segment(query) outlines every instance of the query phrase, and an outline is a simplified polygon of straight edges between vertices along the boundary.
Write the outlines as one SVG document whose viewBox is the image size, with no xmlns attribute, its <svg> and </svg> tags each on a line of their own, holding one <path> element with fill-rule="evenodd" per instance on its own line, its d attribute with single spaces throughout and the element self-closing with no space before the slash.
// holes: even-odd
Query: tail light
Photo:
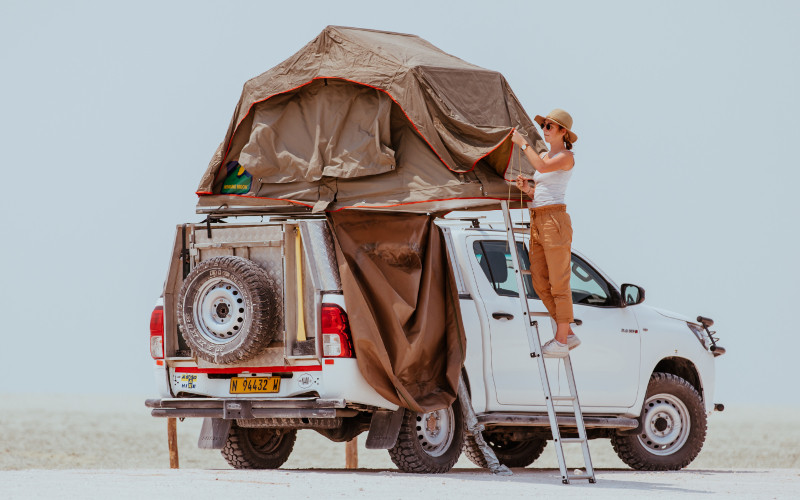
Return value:
<svg viewBox="0 0 800 500">
<path fill-rule="evenodd" d="M 151 356 L 155 359 L 164 359 L 164 329 L 163 306 L 160 305 L 155 307 L 151 315 L 150 324 L 150 350 Z"/>
<path fill-rule="evenodd" d="M 355 356 L 350 335 L 349 323 L 345 311 L 339 306 L 335 304 L 322 304 L 322 321 L 323 357 L 330 357 L 353 358 Z"/>
</svg>

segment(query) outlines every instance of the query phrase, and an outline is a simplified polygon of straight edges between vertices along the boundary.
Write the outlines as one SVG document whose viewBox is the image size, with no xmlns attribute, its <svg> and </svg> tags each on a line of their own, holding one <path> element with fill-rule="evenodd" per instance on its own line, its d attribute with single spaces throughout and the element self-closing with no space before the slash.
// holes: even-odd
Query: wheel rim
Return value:
<svg viewBox="0 0 800 500">
<path fill-rule="evenodd" d="M 417 421 L 416 429 L 418 439 L 424 451 L 429 455 L 433 457 L 437 457 L 443 455 L 450 447 L 453 441 L 454 435 L 454 414 L 451 406 L 449 408 L 417 415 L 416 419 Z"/>
<path fill-rule="evenodd" d="M 233 282 L 225 278 L 220 278 L 208 282 L 203 285 L 194 298 L 193 309 L 195 323 L 201 335 L 211 342 L 218 344 L 226 344 L 236 339 L 241 332 L 242 326 L 247 318 L 246 313 L 247 309 L 243 294 Z"/>
<path fill-rule="evenodd" d="M 648 398 L 644 405 L 643 426 L 643 432 L 638 437 L 641 444 L 652 454 L 662 456 L 670 455 L 681 449 L 688 439 L 691 425 L 689 412 L 683 402 L 676 396 L 669 394 L 658 394 Z"/>
</svg>

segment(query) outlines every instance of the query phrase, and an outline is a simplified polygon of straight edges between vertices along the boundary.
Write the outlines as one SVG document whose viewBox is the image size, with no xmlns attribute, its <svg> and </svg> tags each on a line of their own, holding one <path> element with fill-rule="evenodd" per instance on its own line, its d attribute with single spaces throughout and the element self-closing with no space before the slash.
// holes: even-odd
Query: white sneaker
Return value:
<svg viewBox="0 0 800 500">
<path fill-rule="evenodd" d="M 570 334 L 567 338 L 567 343 L 569 350 L 571 350 L 577 347 L 581 344 L 581 340 L 576 336 L 578 335 Z"/>
<path fill-rule="evenodd" d="M 553 339 L 544 344 L 542 348 L 542 353 L 543 357 L 558 358 L 566 357 L 569 353 L 569 348 L 567 344 L 563 344 Z"/>
</svg>

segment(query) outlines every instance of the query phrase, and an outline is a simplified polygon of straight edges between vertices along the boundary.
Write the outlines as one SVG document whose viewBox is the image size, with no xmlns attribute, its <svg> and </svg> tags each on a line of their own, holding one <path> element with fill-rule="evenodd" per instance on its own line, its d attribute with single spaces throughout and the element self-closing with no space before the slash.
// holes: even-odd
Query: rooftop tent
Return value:
<svg viewBox="0 0 800 500">
<path fill-rule="evenodd" d="M 349 208 L 400 210 L 406 212 L 439 212 L 460 209 L 495 208 L 498 199 L 508 199 L 510 190 L 504 176 L 510 181 L 519 173 L 533 175 L 530 165 L 512 152 L 511 129 L 517 126 L 537 151 L 544 151 L 544 143 L 501 73 L 483 69 L 446 53 L 417 36 L 353 28 L 329 27 L 289 59 L 246 83 L 225 138 L 214 155 L 198 187 L 198 213 L 270 213 L 339 210 Z M 519 198 L 515 189 L 510 196 Z"/>
</svg>

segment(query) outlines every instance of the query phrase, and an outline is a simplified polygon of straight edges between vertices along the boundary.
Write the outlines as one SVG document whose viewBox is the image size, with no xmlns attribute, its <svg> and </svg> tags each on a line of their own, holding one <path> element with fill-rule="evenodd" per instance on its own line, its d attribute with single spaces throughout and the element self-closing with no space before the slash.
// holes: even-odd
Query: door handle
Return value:
<svg viewBox="0 0 800 500">
<path fill-rule="evenodd" d="M 503 319 L 512 320 L 514 316 L 512 314 L 508 313 L 507 313 L 496 312 L 491 314 L 493 318 L 498 320 Z"/>
</svg>

